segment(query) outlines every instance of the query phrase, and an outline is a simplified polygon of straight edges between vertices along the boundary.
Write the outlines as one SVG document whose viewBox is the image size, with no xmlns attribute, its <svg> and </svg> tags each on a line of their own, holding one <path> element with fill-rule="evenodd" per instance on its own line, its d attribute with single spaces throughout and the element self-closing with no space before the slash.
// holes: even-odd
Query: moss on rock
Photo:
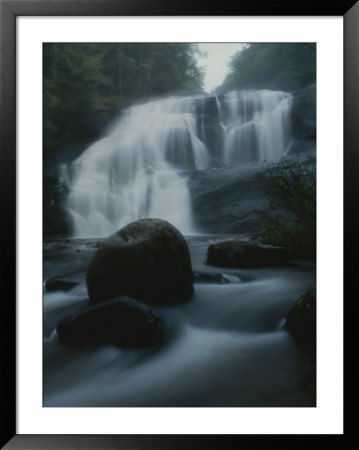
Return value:
<svg viewBox="0 0 359 450">
<path fill-rule="evenodd" d="M 309 357 L 312 362 L 315 363 L 316 357 L 316 289 L 313 288 L 298 299 L 288 314 L 284 328 L 289 331 L 299 347 L 301 347 Z"/>
</svg>

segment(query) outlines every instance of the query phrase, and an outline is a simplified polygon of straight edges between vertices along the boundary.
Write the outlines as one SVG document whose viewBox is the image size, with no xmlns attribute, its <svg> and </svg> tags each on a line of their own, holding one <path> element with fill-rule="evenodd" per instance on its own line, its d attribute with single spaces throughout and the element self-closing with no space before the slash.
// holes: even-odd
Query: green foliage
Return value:
<svg viewBox="0 0 359 450">
<path fill-rule="evenodd" d="M 272 207 L 282 209 L 295 220 L 311 220 L 315 218 L 316 210 L 316 176 L 314 168 L 306 163 L 293 162 L 283 159 L 278 167 L 271 171 L 266 182 L 266 190 Z"/>
<path fill-rule="evenodd" d="M 236 53 L 233 57 L 229 65 L 229 72 L 223 83 L 217 90 L 224 91 L 239 89 L 275 89 L 287 91 L 292 91 L 316 82 L 316 45 L 311 43 L 254 43 L 248 45 L 245 49 Z"/>
<path fill-rule="evenodd" d="M 301 164 L 297 162 L 290 162 L 287 160 L 283 160 L 279 167 L 271 171 L 267 178 L 266 191 L 268 197 L 272 208 L 281 212 L 281 219 L 276 222 L 269 223 L 264 230 L 261 236 L 262 242 L 266 244 L 281 246 L 292 249 L 304 255 L 314 257 L 316 250 L 316 177 L 314 168 L 307 162 Z"/>
<path fill-rule="evenodd" d="M 316 241 L 316 228 L 315 221 L 299 223 L 297 222 L 288 224 L 268 224 L 261 236 L 262 243 L 266 244 L 283 247 L 293 250 L 298 254 L 303 256 L 314 257 L 315 255 Z"/>
<path fill-rule="evenodd" d="M 93 44 L 71 43 L 48 43 L 43 45 L 43 133 L 45 154 L 64 147 L 87 143 L 97 137 L 108 123 L 120 113 L 121 109 L 136 100 L 169 93 L 192 93 L 202 91 L 203 71 L 197 67 L 195 60 L 196 45 L 187 43 L 146 44 L 132 43 L 113 43 Z"/>
</svg>

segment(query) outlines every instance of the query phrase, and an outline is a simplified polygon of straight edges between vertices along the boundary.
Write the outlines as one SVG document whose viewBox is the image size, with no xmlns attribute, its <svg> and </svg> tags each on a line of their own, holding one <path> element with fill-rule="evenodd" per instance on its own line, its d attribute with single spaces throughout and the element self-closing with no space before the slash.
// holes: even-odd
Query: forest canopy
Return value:
<svg viewBox="0 0 359 450">
<path fill-rule="evenodd" d="M 236 53 L 232 58 L 229 65 L 229 71 L 222 85 L 217 88 L 217 91 L 225 91 L 241 89 L 270 89 L 288 91 L 294 91 L 316 82 L 316 43 L 254 43 L 248 45 L 246 48 Z"/>
<path fill-rule="evenodd" d="M 122 108 L 137 100 L 165 94 L 190 94 L 202 92 L 204 73 L 197 65 L 195 56 L 198 49 L 195 44 L 184 43 L 47 43 L 43 47 L 43 127 L 44 153 L 70 146 L 82 145 L 95 139 L 103 130 L 120 112 Z"/>
</svg>

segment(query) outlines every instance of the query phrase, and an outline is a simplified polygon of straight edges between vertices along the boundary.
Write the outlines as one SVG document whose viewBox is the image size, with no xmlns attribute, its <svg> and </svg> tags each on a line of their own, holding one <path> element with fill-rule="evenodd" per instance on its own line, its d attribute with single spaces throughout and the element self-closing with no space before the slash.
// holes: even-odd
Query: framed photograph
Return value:
<svg viewBox="0 0 359 450">
<path fill-rule="evenodd" d="M 3 448 L 207 448 L 256 447 L 269 440 L 280 446 L 295 438 L 302 442 L 323 437 L 336 448 L 351 430 L 351 420 L 344 421 L 344 316 L 343 213 L 353 210 L 350 194 L 354 186 L 358 109 L 358 6 L 354 1 L 324 8 L 304 2 L 298 7 L 264 2 L 202 10 L 198 4 L 168 4 L 158 1 L 8 1 L 1 1 L 1 173 L 3 209 L 3 250 L 8 262 L 3 269 L 2 333 L 4 380 L 1 397 L 6 419 L 1 424 Z M 352 213 L 345 224 L 355 236 L 356 220 Z"/>
</svg>

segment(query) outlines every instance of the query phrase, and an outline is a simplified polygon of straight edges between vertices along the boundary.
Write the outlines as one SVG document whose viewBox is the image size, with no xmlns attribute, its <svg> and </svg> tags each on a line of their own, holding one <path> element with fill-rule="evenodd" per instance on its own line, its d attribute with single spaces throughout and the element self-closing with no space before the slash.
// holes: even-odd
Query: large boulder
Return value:
<svg viewBox="0 0 359 450">
<path fill-rule="evenodd" d="M 63 319 L 57 326 L 57 332 L 61 340 L 67 343 L 77 345 L 96 345 L 111 344 L 119 346 L 138 348 L 150 346 L 158 341 L 162 334 L 162 324 L 160 319 L 154 316 L 147 306 L 129 297 L 118 297 L 99 304 L 86 307 L 79 310 Z"/>
<path fill-rule="evenodd" d="M 208 247 L 207 258 L 207 264 L 215 266 L 224 267 L 253 268 L 269 266 L 279 266 L 288 264 L 289 258 L 289 253 L 285 248 L 260 245 L 254 242 L 238 239 L 234 239 L 213 244 Z"/>
<path fill-rule="evenodd" d="M 188 299 L 193 291 L 193 280 L 190 256 L 187 244 L 183 236 L 176 228 L 166 221 L 158 219 L 142 219 L 131 223 L 103 241 L 100 245 L 90 265 L 87 275 L 87 286 L 91 304 L 101 302 L 119 295 L 128 295 L 146 303 L 155 304 L 171 304 Z"/>
<path fill-rule="evenodd" d="M 298 299 L 288 314 L 284 327 L 288 331 L 289 331 L 295 341 L 307 354 L 313 363 L 315 363 L 316 357 L 316 289 L 313 288 Z"/>
</svg>

